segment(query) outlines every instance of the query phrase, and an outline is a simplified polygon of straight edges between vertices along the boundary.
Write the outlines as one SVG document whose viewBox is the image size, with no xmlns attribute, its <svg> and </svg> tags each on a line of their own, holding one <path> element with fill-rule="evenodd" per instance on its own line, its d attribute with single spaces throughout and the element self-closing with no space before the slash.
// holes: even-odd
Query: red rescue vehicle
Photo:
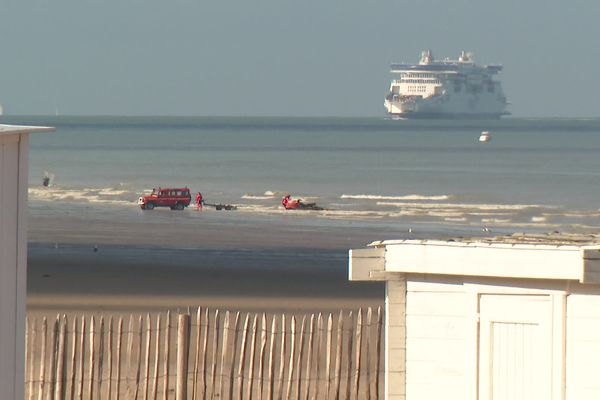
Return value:
<svg viewBox="0 0 600 400">
<path fill-rule="evenodd" d="M 191 200 L 190 188 L 184 187 L 186 188 L 164 188 L 154 189 L 150 195 L 139 197 L 138 202 L 142 210 L 151 210 L 157 207 L 169 207 L 173 210 L 182 210 L 190 204 Z"/>
</svg>

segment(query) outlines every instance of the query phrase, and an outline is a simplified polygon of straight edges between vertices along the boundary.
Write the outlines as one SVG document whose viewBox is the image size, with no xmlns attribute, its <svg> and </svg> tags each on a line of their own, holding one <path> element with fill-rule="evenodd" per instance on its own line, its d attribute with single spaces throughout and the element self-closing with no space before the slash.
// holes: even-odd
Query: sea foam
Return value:
<svg viewBox="0 0 600 400">
<path fill-rule="evenodd" d="M 247 193 L 240 197 L 243 199 L 256 200 L 270 200 L 274 198 L 274 196 L 263 196 L 248 194 Z"/>
<path fill-rule="evenodd" d="M 448 195 L 424 195 L 414 194 L 406 195 L 390 196 L 382 195 L 360 194 L 344 194 L 339 197 L 342 199 L 374 200 L 425 200 L 434 201 L 447 200 L 451 197 Z"/>
<path fill-rule="evenodd" d="M 430 209 L 461 209 L 484 210 L 519 210 L 539 208 L 551 208 L 547 206 L 532 204 L 481 204 L 459 203 L 420 203 L 398 202 L 382 202 L 378 201 L 376 204 L 381 206 L 396 207 L 408 207 Z"/>
<path fill-rule="evenodd" d="M 48 202 L 78 202 L 95 203 L 119 205 L 129 205 L 136 204 L 136 198 L 135 193 L 109 188 L 66 188 L 55 186 L 50 187 L 30 187 L 28 191 L 29 197 L 33 200 Z"/>
</svg>

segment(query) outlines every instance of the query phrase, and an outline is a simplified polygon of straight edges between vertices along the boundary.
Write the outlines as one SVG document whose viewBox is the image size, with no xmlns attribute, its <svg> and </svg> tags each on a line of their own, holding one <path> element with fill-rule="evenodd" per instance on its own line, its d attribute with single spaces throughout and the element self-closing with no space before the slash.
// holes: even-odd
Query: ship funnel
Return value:
<svg viewBox="0 0 600 400">
<path fill-rule="evenodd" d="M 472 53 L 468 52 L 464 51 L 461 51 L 461 54 L 459 58 L 459 62 L 471 62 L 472 60 Z"/>
<path fill-rule="evenodd" d="M 473 53 L 471 52 L 467 52 L 463 50 L 462 52 L 461 50 L 461 54 L 459 58 L 459 62 L 466 63 L 474 62 L 473 61 Z"/>
<path fill-rule="evenodd" d="M 434 60 L 433 54 L 431 50 L 429 49 L 422 51 L 421 55 L 420 64 L 422 65 L 426 65 L 432 63 Z"/>
</svg>

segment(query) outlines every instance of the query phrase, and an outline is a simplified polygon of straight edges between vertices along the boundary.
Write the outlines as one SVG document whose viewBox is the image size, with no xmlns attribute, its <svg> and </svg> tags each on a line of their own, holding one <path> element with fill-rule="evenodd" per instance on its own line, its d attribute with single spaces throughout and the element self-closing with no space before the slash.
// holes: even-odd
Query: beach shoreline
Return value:
<svg viewBox="0 0 600 400">
<path fill-rule="evenodd" d="M 337 310 L 383 305 L 384 285 L 349 282 L 347 274 L 348 249 L 366 246 L 371 241 L 389 237 L 393 232 L 379 233 L 380 228 L 344 223 L 316 225 L 300 217 L 261 221 L 230 214 L 206 213 L 201 220 L 187 221 L 171 210 L 158 210 L 149 215 L 133 215 L 82 213 L 57 210 L 45 213 L 32 210 L 29 223 L 28 280 L 28 311 L 30 315 L 44 315 L 94 313 L 139 313 L 192 308 L 199 306 L 232 310 L 263 312 L 333 312 Z"/>
</svg>

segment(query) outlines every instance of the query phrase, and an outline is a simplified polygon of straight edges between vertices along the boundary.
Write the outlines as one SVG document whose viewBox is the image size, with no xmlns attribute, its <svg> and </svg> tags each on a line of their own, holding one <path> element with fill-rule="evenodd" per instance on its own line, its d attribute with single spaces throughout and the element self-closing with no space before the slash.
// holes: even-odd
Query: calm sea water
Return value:
<svg viewBox="0 0 600 400">
<path fill-rule="evenodd" d="M 313 215 L 333 219 L 364 219 L 405 222 L 410 221 L 457 225 L 493 225 L 509 227 L 537 227 L 543 230 L 565 225 L 592 228 L 600 224 L 600 119 L 580 120 L 543 119 L 509 119 L 497 121 L 395 121 L 382 119 L 314 118 L 97 117 L 4 117 L 0 122 L 56 126 L 57 133 L 35 135 L 31 141 L 30 166 L 30 197 L 32 205 L 100 204 L 118 208 L 135 208 L 135 201 L 143 192 L 158 186 L 188 186 L 194 191 L 202 191 L 208 201 L 238 204 L 241 213 L 272 214 L 284 212 L 279 205 L 283 192 L 315 201 L 327 209 Z M 51 171 L 55 177 L 50 189 L 41 186 L 44 171 Z M 490 130 L 493 139 L 487 143 L 478 143 L 481 130 Z"/>
</svg>

